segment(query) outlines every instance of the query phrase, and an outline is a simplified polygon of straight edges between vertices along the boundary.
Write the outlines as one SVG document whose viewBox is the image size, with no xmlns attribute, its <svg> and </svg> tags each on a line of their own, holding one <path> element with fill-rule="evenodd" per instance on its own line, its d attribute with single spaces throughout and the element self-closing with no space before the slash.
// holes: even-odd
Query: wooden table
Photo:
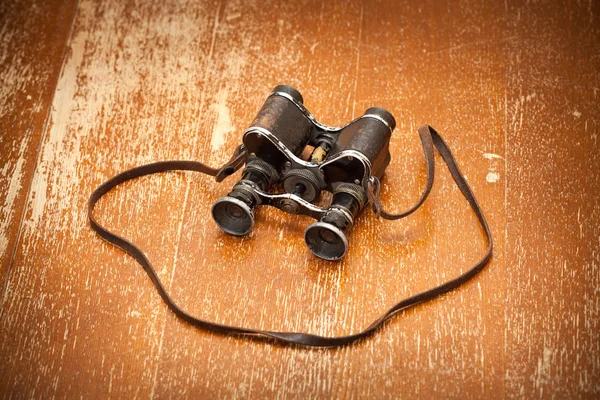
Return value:
<svg viewBox="0 0 600 400">
<path fill-rule="evenodd" d="M 600 393 L 600 167 L 599 151 L 600 31 L 598 2 L 438 1 L 411 2 L 143 1 L 8 0 L 0 3 L 0 386 L 1 398 L 214 397 L 267 398 L 597 398 Z M 495 242 L 494 259 L 481 274 L 454 292 L 400 313 L 372 338 L 341 349 L 310 350 L 200 332 L 175 317 L 161 300 L 141 267 L 130 257 L 100 240 L 87 223 L 85 206 L 92 189 L 111 176 L 130 167 L 157 160 L 196 159 L 217 166 L 228 158 L 271 89 L 282 82 L 300 89 L 307 107 L 325 124 L 341 125 L 375 105 L 391 110 L 399 123 L 391 141 L 392 161 L 385 178 L 382 199 L 391 210 L 404 209 L 417 199 L 427 176 L 416 128 L 427 122 L 444 134 L 487 215 Z M 397 222 L 380 220 L 366 210 L 354 225 L 347 257 L 337 264 L 316 259 L 304 246 L 303 231 L 311 221 L 266 208 L 258 211 L 255 231 L 243 240 L 220 233 L 210 217 L 211 203 L 228 192 L 238 175 L 222 184 L 195 173 L 166 173 L 123 185 L 101 202 L 96 214 L 103 223 L 143 247 L 176 301 L 191 313 L 220 323 L 338 335 L 359 331 L 397 300 L 457 276 L 485 252 L 482 231 L 440 159 L 431 197 L 415 215 Z"/>
</svg>

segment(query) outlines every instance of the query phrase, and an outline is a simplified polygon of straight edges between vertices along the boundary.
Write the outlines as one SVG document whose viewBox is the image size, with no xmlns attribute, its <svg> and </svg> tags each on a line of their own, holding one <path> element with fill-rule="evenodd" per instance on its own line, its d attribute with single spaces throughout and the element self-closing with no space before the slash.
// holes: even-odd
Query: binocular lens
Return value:
<svg viewBox="0 0 600 400">
<path fill-rule="evenodd" d="M 212 208 L 212 213 L 214 221 L 216 222 L 220 229 L 229 234 L 237 236 L 242 236 L 247 234 L 252 230 L 254 223 L 254 216 L 250 207 L 242 201 L 233 197 L 228 196 L 220 199 L 215 202 Z"/>
<path fill-rule="evenodd" d="M 332 224 L 321 222 L 316 222 L 308 227 L 305 232 L 305 241 L 310 250 L 317 256 L 323 259 L 330 260 L 339 260 L 344 256 L 348 248 L 348 242 L 343 232 L 338 228 Z"/>
</svg>

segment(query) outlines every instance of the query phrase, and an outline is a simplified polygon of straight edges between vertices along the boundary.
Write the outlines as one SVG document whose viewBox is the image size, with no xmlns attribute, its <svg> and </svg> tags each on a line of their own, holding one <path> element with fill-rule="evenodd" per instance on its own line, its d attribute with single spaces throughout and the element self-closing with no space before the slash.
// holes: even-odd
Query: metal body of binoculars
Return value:
<svg viewBox="0 0 600 400">
<path fill-rule="evenodd" d="M 391 135 L 395 127 L 395 118 L 382 108 L 370 108 L 359 118 L 339 128 L 328 127 L 317 122 L 303 105 L 303 98 L 297 90 L 287 85 L 276 86 L 264 104 L 250 127 L 243 135 L 243 145 L 248 155 L 246 165 L 241 178 L 227 196 L 216 201 L 212 208 L 212 215 L 216 223 L 224 232 L 239 236 L 248 234 L 254 226 L 254 209 L 260 205 L 270 205 L 289 213 L 309 216 L 319 221 L 309 226 L 305 232 L 305 241 L 312 252 L 319 257 L 328 260 L 338 260 L 344 256 L 349 245 L 345 233 L 350 230 L 355 218 L 368 202 L 368 184 L 373 177 L 380 179 L 390 162 L 389 145 Z M 323 208 L 314 204 L 323 190 L 333 193 L 332 201 L 329 207 Z M 277 184 L 282 184 L 285 193 L 275 194 L 268 192 Z M 309 157 L 301 157 L 307 154 L 306 148 L 311 149 Z"/>
</svg>

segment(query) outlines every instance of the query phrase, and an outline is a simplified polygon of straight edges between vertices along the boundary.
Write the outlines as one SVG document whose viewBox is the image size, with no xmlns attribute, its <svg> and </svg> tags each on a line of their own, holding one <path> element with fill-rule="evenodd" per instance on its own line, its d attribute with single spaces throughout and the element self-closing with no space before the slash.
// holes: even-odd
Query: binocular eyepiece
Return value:
<svg viewBox="0 0 600 400">
<path fill-rule="evenodd" d="M 270 205 L 289 213 L 309 216 L 318 220 L 305 230 L 305 241 L 310 250 L 319 257 L 328 260 L 339 260 L 346 254 L 348 247 L 347 235 L 356 217 L 368 202 L 367 190 L 369 181 L 374 177 L 380 179 L 390 162 L 389 143 L 395 124 L 394 116 L 382 108 L 370 108 L 359 118 L 339 128 L 329 127 L 319 123 L 304 106 L 302 95 L 295 89 L 286 85 L 279 85 L 269 96 L 251 125 L 243 135 L 243 145 L 247 155 L 247 163 L 240 179 L 229 194 L 213 203 L 212 212 L 214 220 L 223 231 L 231 235 L 242 236 L 250 233 L 254 225 L 254 209 L 260 205 Z M 333 196 L 330 206 L 324 209 L 314 204 L 323 190 L 331 192 Z M 282 186 L 284 193 L 270 193 L 278 183 Z M 312 150 L 308 158 L 302 157 L 307 147 Z"/>
</svg>

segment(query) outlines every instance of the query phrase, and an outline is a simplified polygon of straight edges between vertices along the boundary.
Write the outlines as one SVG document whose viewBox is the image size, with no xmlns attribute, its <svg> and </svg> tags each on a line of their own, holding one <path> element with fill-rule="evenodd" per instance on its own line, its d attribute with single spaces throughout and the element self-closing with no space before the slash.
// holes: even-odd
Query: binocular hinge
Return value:
<svg viewBox="0 0 600 400">
<path fill-rule="evenodd" d="M 315 205 L 306 201 L 297 195 L 289 193 L 277 194 L 271 194 L 263 191 L 256 187 L 252 187 L 261 200 L 261 205 L 269 205 L 288 213 L 308 216 L 317 220 L 321 219 L 326 214 L 328 210 L 324 208 Z"/>
</svg>

